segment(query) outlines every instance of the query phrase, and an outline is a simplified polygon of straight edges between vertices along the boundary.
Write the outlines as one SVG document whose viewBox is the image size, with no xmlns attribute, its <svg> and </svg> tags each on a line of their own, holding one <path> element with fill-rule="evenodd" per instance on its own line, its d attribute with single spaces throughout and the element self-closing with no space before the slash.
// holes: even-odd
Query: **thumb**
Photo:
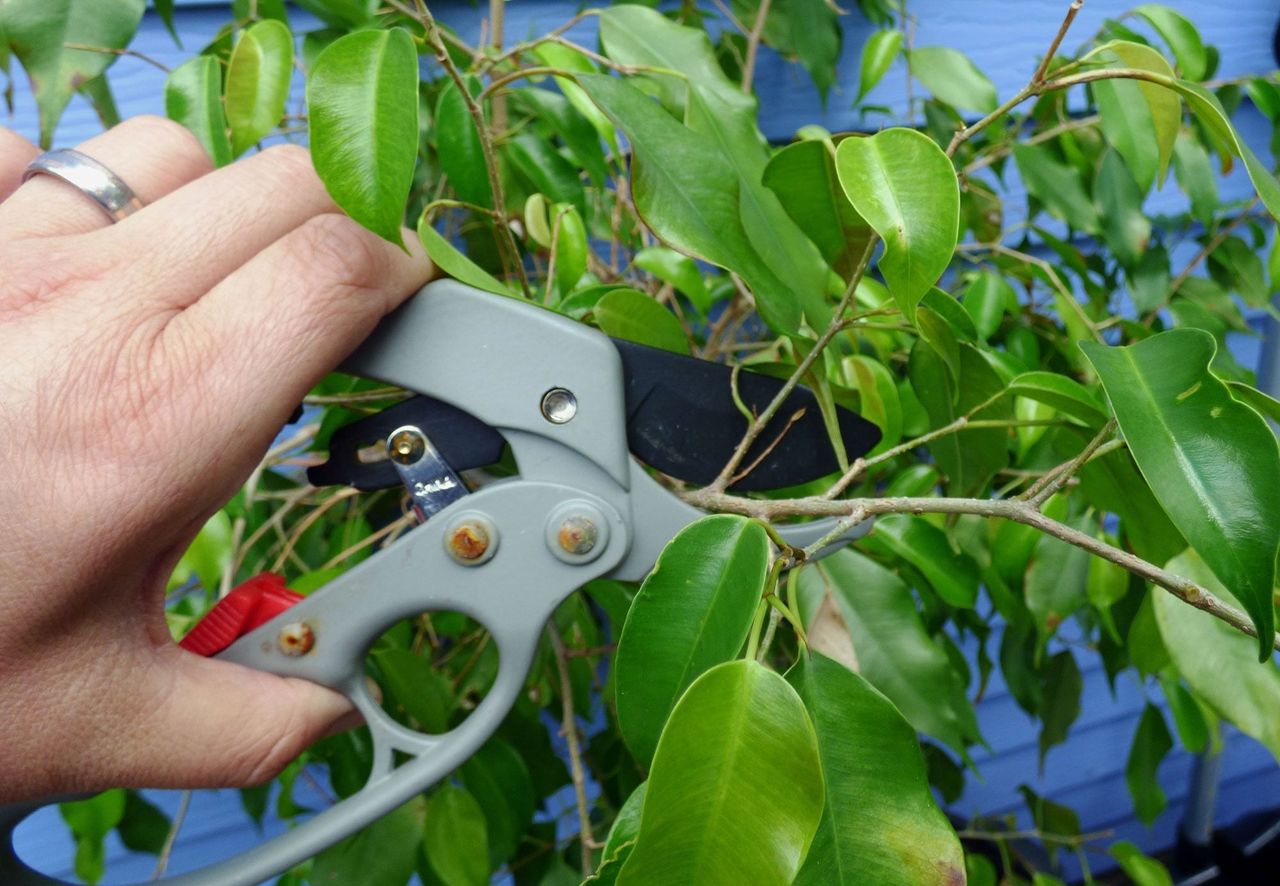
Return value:
<svg viewBox="0 0 1280 886">
<path fill-rule="evenodd" d="M 360 724 L 360 719 L 348 698 L 334 691 L 302 679 L 281 677 L 233 663 L 203 658 L 171 646 L 157 650 L 157 702 L 141 720 L 134 742 L 120 742 L 119 770 L 128 784 L 159 787 L 244 787 L 268 781 L 315 741 L 333 732 Z"/>
</svg>

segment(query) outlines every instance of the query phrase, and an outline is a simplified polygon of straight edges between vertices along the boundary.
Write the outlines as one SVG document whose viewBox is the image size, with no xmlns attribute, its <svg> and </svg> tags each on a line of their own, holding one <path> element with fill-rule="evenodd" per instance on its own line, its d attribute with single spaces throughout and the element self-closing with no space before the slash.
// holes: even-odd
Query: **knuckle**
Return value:
<svg viewBox="0 0 1280 886">
<path fill-rule="evenodd" d="M 345 216 L 332 213 L 325 213 L 313 217 L 296 230 L 295 258 L 326 291 L 345 294 L 352 290 L 365 290 L 375 288 L 386 263 L 385 255 L 358 224 Z"/>
<path fill-rule="evenodd" d="M 176 153 L 186 156 L 205 156 L 204 148 L 190 130 L 175 121 L 156 115 L 139 115 L 122 122 L 119 127 L 132 143 L 152 145 L 158 147 L 158 153 L 165 155 Z"/>
</svg>

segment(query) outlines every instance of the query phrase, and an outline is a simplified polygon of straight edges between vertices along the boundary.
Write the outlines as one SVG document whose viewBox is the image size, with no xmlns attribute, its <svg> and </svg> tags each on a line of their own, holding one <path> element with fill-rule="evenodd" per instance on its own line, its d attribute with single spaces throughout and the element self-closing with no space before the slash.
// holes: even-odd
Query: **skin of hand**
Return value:
<svg viewBox="0 0 1280 886">
<path fill-rule="evenodd" d="M 341 214 L 325 192 L 303 147 L 279 145 L 215 171 L 195 138 L 172 121 L 139 116 L 78 146 L 130 184 L 146 207 L 115 225 L 72 185 L 42 174 L 22 184 L 22 172 L 39 151 L 22 137 L 0 128 L 0 515 L 0 803 L 112 787 L 246 786 L 270 779 L 315 739 L 353 719 L 347 699 L 323 687 L 185 653 L 172 642 L 163 615 L 165 580 L 200 527 L 243 483 L 304 394 L 369 334 L 380 319 L 434 275 L 414 236 L 404 237 L 409 253 L 382 240 Z"/>
</svg>

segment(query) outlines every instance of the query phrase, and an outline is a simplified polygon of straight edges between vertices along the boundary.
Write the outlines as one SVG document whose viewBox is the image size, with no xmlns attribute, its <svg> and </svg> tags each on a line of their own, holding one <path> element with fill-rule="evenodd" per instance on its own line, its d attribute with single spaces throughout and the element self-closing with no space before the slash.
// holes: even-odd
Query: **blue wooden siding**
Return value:
<svg viewBox="0 0 1280 886">
<path fill-rule="evenodd" d="M 977 712 L 991 749 L 974 754 L 983 780 L 970 779 L 963 799 L 953 810 L 962 815 L 1018 812 L 1027 824 L 1016 786 L 1025 782 L 1045 796 L 1078 809 L 1086 830 L 1115 829 L 1115 835 L 1154 850 L 1171 844 L 1185 804 L 1191 757 L 1178 749 L 1170 755 L 1159 774 L 1171 805 L 1150 830 L 1134 820 L 1123 774 L 1132 733 L 1147 695 L 1131 676 L 1122 677 L 1112 695 L 1095 654 L 1079 654 L 1085 685 L 1081 716 L 1068 743 L 1050 751 L 1043 774 L 1037 775 L 1037 725 L 1017 707 L 996 672 Z M 911 0 L 910 9 L 920 19 L 915 44 L 961 46 L 994 81 L 1003 96 L 1023 85 L 1061 18 L 1067 0 Z M 867 100 L 890 108 L 890 115 L 861 118 L 849 108 L 856 90 L 858 53 L 871 28 L 856 14 L 846 20 L 842 81 L 823 108 L 805 72 L 765 52 L 757 76 L 765 135 L 785 142 L 799 126 L 817 122 L 832 130 L 872 128 L 893 123 L 905 106 L 904 72 L 899 62 Z M 1221 49 L 1220 78 L 1272 71 L 1271 38 L 1279 12 L 1273 0 L 1239 0 L 1230 4 L 1170 0 L 1198 24 L 1206 40 Z M 268 821 L 261 836 L 241 812 L 235 791 L 200 793 L 179 840 L 174 870 L 190 869 L 237 852 L 282 829 L 280 822 Z M 1228 728 L 1216 820 L 1223 825 L 1250 811 L 1273 805 L 1280 794 L 1280 769 L 1265 748 Z M 225 5 L 178 0 L 177 25 L 187 48 L 177 49 L 153 13 L 145 18 L 134 48 L 168 65 L 175 66 L 210 39 L 226 18 Z M 141 61 L 125 57 L 111 69 L 111 80 L 123 114 L 163 113 L 163 73 Z M 26 823 L 19 836 L 24 855 L 48 871 L 70 876 L 71 845 L 54 810 L 46 810 Z M 511 0 L 507 12 L 508 42 L 555 28 L 578 11 L 578 0 Z M 1131 7 L 1129 0 L 1088 0 L 1066 44 L 1073 48 L 1095 31 L 1103 20 Z M 436 15 L 472 40 L 479 31 L 486 4 L 451 1 L 432 3 Z M 59 144 L 73 144 L 99 131 L 98 121 L 87 104 L 76 98 L 58 130 Z M 112 882 L 136 881 L 150 875 L 153 858 L 128 854 L 118 843 L 112 843 Z M 1269 128 L 1246 102 L 1235 121 L 1260 156 L 1268 156 Z M 37 131 L 34 105 L 20 81 L 13 118 L 1 121 L 31 138 Z M 1147 202 L 1150 215 L 1180 211 L 1186 200 L 1171 182 Z M 1022 189 L 1011 167 L 1005 185 L 1011 223 L 1026 215 Z M 1219 183 L 1224 200 L 1250 194 L 1248 180 L 1239 168 Z M 1243 366 L 1257 365 L 1257 340 L 1239 336 L 1232 346 Z M 588 45 L 595 41 L 595 27 L 587 20 L 569 36 Z M 295 30 L 307 29 L 311 19 L 295 10 L 292 15 Z M 172 813 L 176 795 L 164 794 L 157 800 Z"/>
</svg>

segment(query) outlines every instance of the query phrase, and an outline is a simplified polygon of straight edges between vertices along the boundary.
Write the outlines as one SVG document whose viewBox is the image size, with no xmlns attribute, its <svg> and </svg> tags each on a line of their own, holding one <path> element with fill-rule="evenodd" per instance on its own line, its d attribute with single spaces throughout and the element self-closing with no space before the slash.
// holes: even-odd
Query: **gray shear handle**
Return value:
<svg viewBox="0 0 1280 886">
<path fill-rule="evenodd" d="M 629 545 L 628 528 L 617 511 L 602 499 L 556 483 L 511 481 L 494 484 L 459 501 L 373 559 L 369 559 L 234 644 L 218 657 L 282 675 L 310 679 L 346 693 L 363 712 L 374 737 L 375 759 L 371 778 L 359 792 L 306 821 L 300 826 L 245 853 L 197 871 L 152 882 L 188 886 L 253 886 L 320 852 L 402 804 L 452 772 L 485 743 L 504 718 L 521 691 L 544 624 L 561 601 L 582 584 L 615 568 Z M 493 688 L 466 720 L 449 733 L 432 737 L 408 730 L 387 717 L 365 690 L 363 663 L 370 644 L 398 619 L 437 610 L 462 611 L 488 627 L 500 654 L 500 670 Z M 567 563 L 550 553 L 542 528 L 567 499 L 594 508 L 608 520 L 610 541 L 598 558 L 587 563 Z M 492 559 L 479 567 L 462 566 L 445 552 L 446 531 L 461 517 L 474 515 L 487 519 L 495 527 L 498 546 Z M 31 869 L 17 857 L 12 844 L 13 828 L 40 804 L 0 809 L 0 883 L 17 885 L 61 883 Z M 278 639 L 282 630 L 303 623 L 313 632 L 314 644 L 306 655 L 285 656 Z M 408 755 L 409 761 L 394 767 L 395 750 Z"/>
</svg>

